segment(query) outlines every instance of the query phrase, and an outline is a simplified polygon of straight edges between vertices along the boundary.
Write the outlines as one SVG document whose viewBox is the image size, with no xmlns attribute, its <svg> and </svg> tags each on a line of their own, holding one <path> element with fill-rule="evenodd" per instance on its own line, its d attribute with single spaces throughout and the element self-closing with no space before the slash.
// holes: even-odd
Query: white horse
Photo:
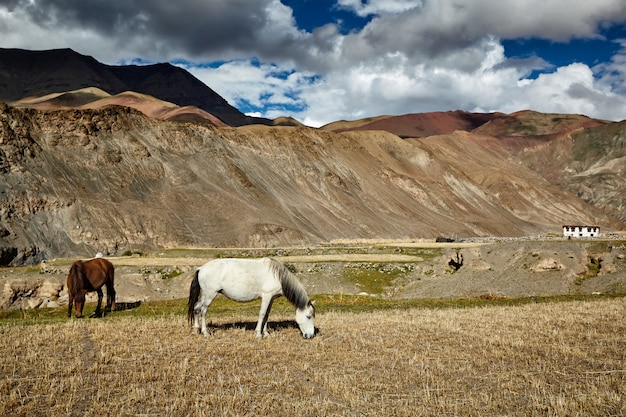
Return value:
<svg viewBox="0 0 626 417">
<path fill-rule="evenodd" d="M 251 301 L 260 298 L 262 299 L 258 320 L 255 331 L 257 339 L 267 335 L 267 322 L 273 301 L 283 294 L 296 308 L 296 314 L 295 319 L 305 339 L 313 338 L 315 334 L 314 320 L 315 312 L 314 307 L 301 283 L 295 278 L 283 264 L 271 258 L 253 259 L 224 259 L 211 260 L 196 270 L 195 275 L 191 283 L 188 302 L 188 319 L 195 329 L 199 329 L 203 335 L 207 337 L 206 316 L 207 310 L 216 295 L 220 293 L 233 300 L 243 302 Z M 199 320 L 200 314 L 202 319 L 200 329 Z"/>
</svg>

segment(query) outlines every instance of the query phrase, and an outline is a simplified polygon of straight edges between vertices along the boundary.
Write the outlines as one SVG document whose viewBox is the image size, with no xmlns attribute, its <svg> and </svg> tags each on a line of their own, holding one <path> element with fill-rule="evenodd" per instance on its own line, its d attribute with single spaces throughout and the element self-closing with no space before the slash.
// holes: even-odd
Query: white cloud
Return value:
<svg viewBox="0 0 626 417">
<path fill-rule="evenodd" d="M 609 62 L 598 64 L 594 69 L 598 76 L 599 80 L 598 84 L 606 91 L 613 91 L 614 93 L 626 96 L 626 39 L 622 39 L 618 41 L 622 48 Z"/>
<path fill-rule="evenodd" d="M 284 115 L 289 111 L 299 112 L 307 105 L 301 94 L 303 90 L 314 88 L 318 81 L 312 73 L 297 71 L 290 67 L 273 64 L 261 64 L 257 62 L 248 60 L 239 60 L 224 63 L 215 68 L 208 68 L 189 65 L 184 67 L 195 76 L 213 89 L 230 103 L 251 115 L 260 115 L 264 117 L 273 118 Z M 245 110 L 249 107 L 255 110 Z M 266 109 L 262 114 L 262 107 Z"/>
<path fill-rule="evenodd" d="M 594 117 L 621 119 L 626 118 L 626 53 L 620 52 L 610 61 L 591 68 L 583 64 L 567 65 L 533 79 L 525 79 L 533 69 L 550 70 L 549 56 L 538 55 L 525 60 L 506 60 L 500 40 L 531 37 L 563 41 L 578 37 L 597 38 L 599 25 L 626 22 L 626 5 L 623 0 L 598 0 L 573 4 L 569 0 L 338 0 L 337 7 L 371 18 L 364 28 L 343 35 L 333 23 L 307 32 L 298 28 L 291 9 L 277 0 L 216 0 L 212 1 L 180 0 L 176 4 L 166 0 L 102 1 L 99 8 L 82 0 L 65 0 L 62 4 L 49 0 L 13 0 L 0 6 L 0 35 L 2 46 L 30 49 L 71 48 L 109 64 L 129 61 L 139 57 L 156 63 L 179 58 L 189 63 L 187 69 L 238 108 L 242 104 L 267 117 L 275 117 L 286 110 L 307 124 L 319 125 L 340 119 L 352 119 L 374 115 L 457 109 L 510 112 L 530 108 L 542 111 L 584 113 Z M 207 68 L 204 64 L 213 61 L 227 61 L 217 68 Z"/>
<path fill-rule="evenodd" d="M 338 119 L 356 119 L 378 115 L 463 109 L 470 111 L 499 111 L 508 113 L 526 109 L 558 113 L 578 113 L 604 119 L 619 120 L 626 118 L 626 97 L 617 94 L 601 80 L 596 79 L 592 70 L 586 65 L 578 63 L 559 68 L 552 73 L 541 74 L 537 79 L 522 79 L 527 71 L 501 65 L 506 60 L 503 49 L 495 38 L 488 41 L 493 47 L 485 55 L 481 66 L 470 73 L 449 67 L 386 65 L 389 60 L 384 57 L 368 66 L 362 65 L 343 72 L 339 71 L 330 73 L 325 77 L 323 88 L 303 90 L 303 98 L 311 106 L 307 111 L 297 116 L 308 125 L 319 126 Z M 398 56 L 392 62 L 403 61 Z"/>
<path fill-rule="evenodd" d="M 377 15 L 385 13 L 401 13 L 414 8 L 421 6 L 423 2 L 414 0 L 367 0 L 363 3 L 362 0 L 338 0 L 337 3 L 339 7 L 350 10 L 359 16 L 364 17 L 371 15 Z"/>
<path fill-rule="evenodd" d="M 506 100 L 502 97 L 498 110 L 505 112 L 511 112 L 523 109 L 531 109 L 543 112 L 566 113 L 574 113 L 612 120 L 621 120 L 626 118 L 626 98 L 614 93 L 609 89 L 604 88 L 601 82 L 595 79 L 591 68 L 584 64 L 575 63 L 564 67 L 559 68 L 553 73 L 539 75 L 536 79 L 520 81 L 516 86 L 509 88 L 508 94 L 510 98 Z"/>
</svg>

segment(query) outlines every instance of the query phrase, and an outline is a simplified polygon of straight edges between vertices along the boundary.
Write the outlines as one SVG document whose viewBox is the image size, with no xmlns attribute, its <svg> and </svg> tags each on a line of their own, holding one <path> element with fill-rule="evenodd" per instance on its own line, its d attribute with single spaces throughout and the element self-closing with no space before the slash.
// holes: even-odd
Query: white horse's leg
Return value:
<svg viewBox="0 0 626 417">
<path fill-rule="evenodd" d="M 200 328 L 200 333 L 206 337 L 208 336 L 206 321 L 206 314 L 209 307 L 216 295 L 216 293 L 210 296 L 206 296 L 203 294 L 200 300 L 195 304 L 194 309 L 194 323 L 193 328 L 196 329 Z M 198 319 L 199 314 L 201 317 L 201 328 L 199 325 Z"/>
<path fill-rule="evenodd" d="M 255 331 L 256 337 L 260 339 L 268 335 L 267 328 L 267 323 L 269 316 L 270 311 L 274 298 L 273 296 L 267 295 L 263 295 L 259 315 L 259 317 Z"/>
<path fill-rule="evenodd" d="M 192 327 L 195 331 L 199 331 L 200 327 L 199 321 L 200 307 L 197 302 L 194 306 L 193 317 L 193 327 Z"/>
</svg>

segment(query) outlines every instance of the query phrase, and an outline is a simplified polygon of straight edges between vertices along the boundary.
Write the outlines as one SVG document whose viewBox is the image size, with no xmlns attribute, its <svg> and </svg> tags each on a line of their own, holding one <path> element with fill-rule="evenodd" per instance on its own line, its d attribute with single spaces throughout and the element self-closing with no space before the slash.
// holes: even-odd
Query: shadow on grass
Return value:
<svg viewBox="0 0 626 417">
<path fill-rule="evenodd" d="M 211 323 L 206 324 L 209 332 L 215 330 L 225 330 L 242 329 L 248 331 L 255 331 L 257 323 L 256 321 L 237 321 L 239 322 L 223 323 L 219 324 Z M 291 320 L 282 320 L 280 321 L 268 321 L 267 326 L 268 331 L 275 332 L 279 332 L 285 330 L 297 329 L 299 333 L 300 331 L 299 327 L 295 321 Z M 316 326 L 315 331 L 315 335 L 319 334 L 319 330 Z"/>
<path fill-rule="evenodd" d="M 137 301 L 135 302 L 122 302 L 116 303 L 115 311 L 122 311 L 129 310 L 137 308 L 141 305 L 141 301 Z M 96 314 L 95 311 L 89 315 L 89 318 L 100 318 L 111 312 L 111 308 L 107 306 L 104 310 L 104 314 Z"/>
<path fill-rule="evenodd" d="M 116 306 L 115 311 L 122 311 L 129 310 L 137 308 L 141 305 L 141 301 L 137 301 L 133 302 L 122 302 L 116 303 Z"/>
</svg>

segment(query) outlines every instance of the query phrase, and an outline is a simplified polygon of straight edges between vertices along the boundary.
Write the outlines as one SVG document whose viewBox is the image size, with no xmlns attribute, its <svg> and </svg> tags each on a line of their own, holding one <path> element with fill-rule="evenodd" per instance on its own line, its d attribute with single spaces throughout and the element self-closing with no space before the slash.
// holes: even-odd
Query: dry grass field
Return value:
<svg viewBox="0 0 626 417">
<path fill-rule="evenodd" d="M 254 338 L 255 306 L 209 310 L 213 333 L 208 339 L 191 333 L 179 303 L 174 310 L 142 314 L 132 310 L 112 313 L 103 319 L 67 319 L 36 322 L 3 320 L 0 327 L 0 415 L 25 416 L 453 416 L 624 416 L 626 412 L 626 297 L 600 297 L 596 300 L 529 303 L 513 306 L 492 305 L 466 308 L 399 308 L 352 312 L 319 305 L 316 323 L 320 333 L 312 340 L 303 340 L 293 321 L 293 312 L 288 304 L 278 303 L 270 317 L 271 336 L 261 341 Z"/>
</svg>

